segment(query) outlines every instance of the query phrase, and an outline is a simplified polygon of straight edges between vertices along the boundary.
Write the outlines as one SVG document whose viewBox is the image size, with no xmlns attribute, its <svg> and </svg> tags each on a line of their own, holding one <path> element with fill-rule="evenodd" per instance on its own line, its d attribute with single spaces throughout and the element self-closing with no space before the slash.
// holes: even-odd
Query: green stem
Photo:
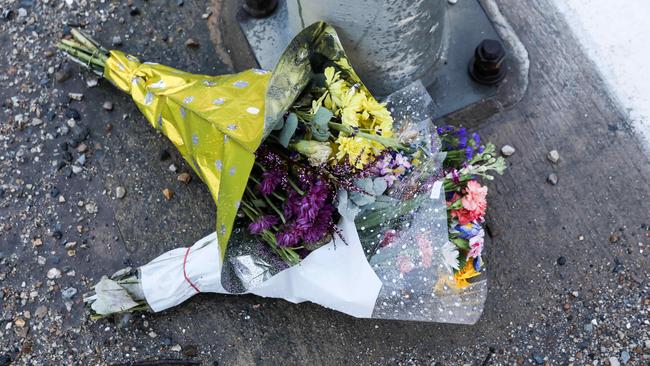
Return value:
<svg viewBox="0 0 650 366">
<path fill-rule="evenodd" d="M 263 196 L 263 198 L 266 202 L 280 217 L 283 224 L 286 223 L 286 220 L 283 214 L 269 198 L 265 196 Z"/>
</svg>

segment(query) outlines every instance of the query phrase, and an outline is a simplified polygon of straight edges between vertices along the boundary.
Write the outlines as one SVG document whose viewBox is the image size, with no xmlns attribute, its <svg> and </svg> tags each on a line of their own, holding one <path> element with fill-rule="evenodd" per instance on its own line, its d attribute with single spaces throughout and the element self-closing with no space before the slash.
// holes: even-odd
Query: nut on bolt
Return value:
<svg viewBox="0 0 650 366">
<path fill-rule="evenodd" d="M 469 73 L 473 80 L 481 84 L 488 85 L 494 85 L 499 83 L 505 78 L 507 71 L 506 52 L 501 42 L 497 40 L 489 39 L 484 39 L 477 47 L 469 65 Z"/>
<path fill-rule="evenodd" d="M 277 0 L 244 0 L 242 7 L 250 16 L 257 18 L 263 18 L 268 16 L 273 13 L 277 6 L 278 2 Z"/>
</svg>

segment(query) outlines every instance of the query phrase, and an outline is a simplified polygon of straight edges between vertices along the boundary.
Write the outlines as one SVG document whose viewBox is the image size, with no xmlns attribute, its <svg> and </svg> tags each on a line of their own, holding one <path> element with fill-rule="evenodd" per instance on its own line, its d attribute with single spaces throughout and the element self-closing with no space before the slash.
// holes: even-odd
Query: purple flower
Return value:
<svg viewBox="0 0 650 366">
<path fill-rule="evenodd" d="M 333 215 L 335 211 L 334 206 L 329 204 L 325 204 L 322 209 L 318 213 L 317 217 L 315 220 L 313 225 L 307 230 L 305 232 L 303 236 L 304 241 L 310 243 L 314 243 L 319 241 L 323 239 L 328 233 L 330 228 L 332 227 Z"/>
<path fill-rule="evenodd" d="M 403 167 L 407 169 L 411 167 L 411 164 L 407 157 L 403 156 L 403 155 L 398 153 L 395 157 L 395 162 L 398 166 Z"/>
<path fill-rule="evenodd" d="M 462 149 L 466 148 L 467 144 L 467 138 L 466 136 L 462 136 L 458 138 L 458 149 Z"/>
<path fill-rule="evenodd" d="M 472 146 L 467 146 L 465 150 L 465 156 L 468 161 L 472 159 L 474 154 L 474 150 Z"/>
<path fill-rule="evenodd" d="M 280 247 L 290 247 L 294 246 L 299 243 L 300 239 L 300 233 L 292 228 L 287 228 L 285 231 L 277 233 L 276 236 L 277 242 Z"/>
<path fill-rule="evenodd" d="M 455 184 L 460 184 L 460 175 L 458 171 L 459 170 L 454 169 L 451 171 L 452 177 L 452 179 Z"/>
<path fill-rule="evenodd" d="M 267 170 L 262 175 L 262 180 L 258 187 L 258 189 L 264 197 L 272 193 L 278 186 L 282 181 L 285 175 L 281 171 L 277 170 Z"/>
<path fill-rule="evenodd" d="M 249 230 L 252 234 L 258 234 L 265 230 L 266 230 L 279 223 L 278 217 L 271 215 L 265 215 L 260 217 L 248 226 Z"/>
<path fill-rule="evenodd" d="M 298 214 L 300 205 L 300 201 L 301 197 L 295 190 L 290 190 L 288 195 L 283 207 L 285 219 L 289 220 Z"/>
<path fill-rule="evenodd" d="M 473 140 L 474 140 L 476 146 L 477 144 L 477 147 L 480 143 L 480 137 L 477 133 L 473 133 L 472 136 Z"/>
</svg>

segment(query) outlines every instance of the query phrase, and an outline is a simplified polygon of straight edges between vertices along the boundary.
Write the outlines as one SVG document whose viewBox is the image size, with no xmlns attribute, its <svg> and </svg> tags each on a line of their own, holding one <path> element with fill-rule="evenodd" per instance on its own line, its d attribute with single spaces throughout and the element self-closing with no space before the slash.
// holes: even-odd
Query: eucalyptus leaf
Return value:
<svg viewBox="0 0 650 366">
<path fill-rule="evenodd" d="M 349 220 L 354 221 L 354 220 L 360 211 L 360 209 L 358 206 L 348 199 L 348 192 L 342 189 L 337 192 L 337 209 L 340 215 L 344 217 Z"/>
<path fill-rule="evenodd" d="M 374 179 L 373 184 L 373 191 L 375 195 L 375 196 L 379 196 L 383 194 L 386 191 L 387 187 L 387 183 L 385 179 L 381 177 L 378 177 Z"/>
<path fill-rule="evenodd" d="M 364 192 L 353 192 L 350 194 L 350 198 L 356 205 L 360 206 L 364 206 L 375 202 L 376 198 L 374 194 L 375 189 L 373 180 L 370 178 L 364 178 L 362 179 L 356 180 L 354 184 Z"/>
<path fill-rule="evenodd" d="M 298 119 L 295 113 L 291 113 L 287 118 L 282 129 L 280 133 L 279 140 L 280 144 L 282 144 L 285 148 L 288 147 L 290 139 L 294 134 L 297 128 L 298 124 Z"/>
<path fill-rule="evenodd" d="M 329 130 L 328 123 L 331 119 L 333 117 L 333 113 L 328 109 L 323 107 L 319 107 L 313 117 L 312 122 L 311 128 L 312 136 L 318 141 L 324 142 L 328 140 L 330 135 Z"/>
</svg>

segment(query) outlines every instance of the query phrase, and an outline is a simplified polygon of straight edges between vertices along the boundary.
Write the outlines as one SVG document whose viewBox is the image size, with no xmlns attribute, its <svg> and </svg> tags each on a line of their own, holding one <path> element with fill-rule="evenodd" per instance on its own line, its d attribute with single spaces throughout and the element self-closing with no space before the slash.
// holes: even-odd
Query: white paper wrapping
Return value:
<svg viewBox="0 0 650 366">
<path fill-rule="evenodd" d="M 309 301 L 357 317 L 371 317 L 382 283 L 370 266 L 364 254 L 354 223 L 343 218 L 339 224 L 345 242 L 338 238 L 311 253 L 299 264 L 282 271 L 247 292 L 265 297 L 281 298 L 294 303 Z M 158 312 L 177 305 L 199 292 L 228 294 L 221 284 L 221 268 L 219 250 L 215 232 L 194 244 L 188 252 L 187 248 L 180 248 L 167 252 L 140 268 L 142 288 L 147 302 L 153 311 Z"/>
</svg>

